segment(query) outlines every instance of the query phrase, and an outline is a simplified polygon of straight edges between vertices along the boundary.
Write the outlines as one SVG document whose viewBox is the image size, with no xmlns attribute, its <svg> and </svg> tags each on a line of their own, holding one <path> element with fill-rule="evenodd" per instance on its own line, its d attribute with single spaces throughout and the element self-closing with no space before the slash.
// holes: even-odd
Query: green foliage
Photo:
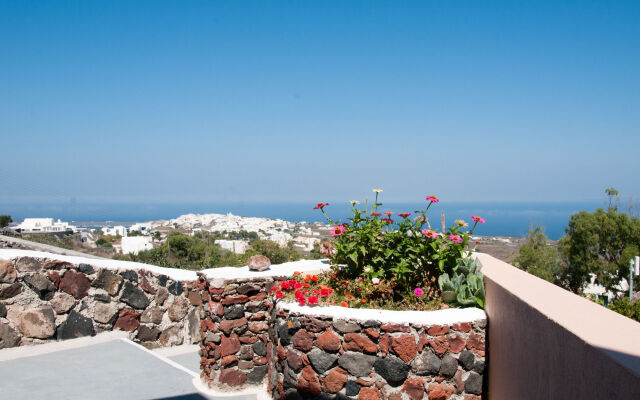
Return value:
<svg viewBox="0 0 640 400">
<path fill-rule="evenodd" d="M 560 285 L 578 294 L 590 280 L 591 274 L 595 274 L 595 283 L 603 285 L 607 291 L 618 292 L 617 284 L 623 279 L 628 279 L 629 273 L 629 260 L 638 253 L 640 246 L 640 221 L 636 218 L 630 218 L 627 214 L 621 213 L 614 207 L 607 210 L 599 209 L 592 213 L 582 211 L 572 216 L 566 229 L 566 236 L 559 241 L 559 248 L 562 260 L 560 275 Z"/>
<path fill-rule="evenodd" d="M 555 283 L 560 272 L 558 261 L 558 252 L 553 246 L 549 245 L 548 240 L 541 227 L 538 226 L 534 229 L 529 230 L 524 244 L 519 247 L 519 254 L 514 260 L 514 265 L 519 268 L 536 276 L 550 282 Z"/>
<path fill-rule="evenodd" d="M 429 299 L 436 296 L 435 288 L 431 285 L 443 274 L 454 275 L 466 251 L 470 236 L 478 222 L 485 223 L 481 218 L 474 217 L 475 224 L 470 231 L 466 230 L 467 224 L 462 221 L 458 221 L 446 231 L 438 233 L 430 228 L 426 215 L 430 207 L 439 200 L 434 197 L 427 197 L 428 204 L 424 210 L 414 211 L 417 217 L 409 218 L 412 213 L 397 214 L 400 219 L 396 222 L 391 219 L 391 213 L 381 213 L 377 211 L 383 204 L 378 201 L 378 190 L 376 190 L 376 200 L 369 208 L 367 201 L 363 210 L 356 207 L 356 202 L 352 202 L 353 217 L 349 218 L 350 223 L 341 224 L 337 221 L 332 221 L 324 211 L 325 203 L 319 203 L 317 207 L 324 213 L 330 223 L 334 225 L 331 232 L 335 239 L 333 244 L 335 251 L 332 257 L 332 264 L 339 266 L 339 278 L 348 280 L 361 279 L 392 282 L 395 297 L 414 296 L 413 289 L 427 287 L 426 294 Z M 472 278 L 471 282 L 464 284 L 476 291 L 478 282 Z M 461 271 L 465 280 L 467 275 Z"/>
<path fill-rule="evenodd" d="M 623 297 L 625 298 L 616 299 L 610 304 L 609 308 L 614 311 L 638 322 L 640 322 L 640 301 L 638 300 L 631 302 L 628 297 Z"/>
<path fill-rule="evenodd" d="M 67 236 L 61 236 L 50 234 L 31 234 L 24 236 L 24 239 L 30 241 L 49 245 L 66 249 L 74 249 L 74 240 Z"/>
<path fill-rule="evenodd" d="M 301 258 L 300 254 L 293 248 L 293 244 L 290 242 L 286 248 L 282 248 L 276 243 L 272 241 L 257 239 L 250 242 L 251 249 L 246 252 L 247 258 L 253 255 L 263 255 L 269 258 L 272 264 L 279 264 L 287 262 L 299 260 Z"/>
<path fill-rule="evenodd" d="M 0 215 L 0 228 L 3 228 L 8 226 L 10 222 L 11 224 L 13 221 L 10 215 Z"/>
<path fill-rule="evenodd" d="M 321 259 L 325 258 L 322 254 L 321 252 L 320 243 L 314 243 L 313 247 L 310 253 L 308 258 L 311 259 Z"/>
<path fill-rule="evenodd" d="M 97 246 L 105 248 L 112 247 L 112 245 L 109 241 L 104 238 L 101 237 L 96 240 L 95 243 Z"/>
<path fill-rule="evenodd" d="M 143 236 L 141 232 L 138 230 L 132 230 L 127 232 L 127 236 L 130 237 Z"/>
<path fill-rule="evenodd" d="M 484 309 L 484 303 L 485 295 L 483 281 L 483 276 L 479 270 L 480 266 L 477 260 L 470 258 L 462 259 L 457 272 L 452 272 L 451 278 L 447 272 L 440 275 L 438 279 L 438 283 L 442 294 L 442 299 L 451 306 L 462 307 L 476 306 Z"/>
</svg>

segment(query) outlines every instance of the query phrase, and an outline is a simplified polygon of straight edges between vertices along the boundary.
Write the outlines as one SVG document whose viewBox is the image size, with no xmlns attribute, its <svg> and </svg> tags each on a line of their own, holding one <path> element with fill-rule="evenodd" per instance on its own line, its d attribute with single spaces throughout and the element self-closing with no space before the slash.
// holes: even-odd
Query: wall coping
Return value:
<svg viewBox="0 0 640 400">
<path fill-rule="evenodd" d="M 65 261 L 74 264 L 85 263 L 97 267 L 114 270 L 118 269 L 145 270 L 157 274 L 165 275 L 176 281 L 195 281 L 198 277 L 198 271 L 187 270 L 163 267 L 136 262 L 118 260 L 62 255 L 48 252 L 16 249 L 0 249 L 0 259 L 10 260 L 22 257 L 27 257 Z M 330 265 L 324 260 L 303 260 L 273 265 L 267 271 L 250 271 L 247 266 L 239 267 L 226 267 L 207 269 L 199 271 L 208 278 L 230 280 L 253 278 L 278 277 L 288 277 L 297 271 L 303 273 L 315 273 L 330 269 Z"/>
<path fill-rule="evenodd" d="M 476 308 L 447 309 L 443 310 L 427 311 L 403 311 L 372 309 L 356 309 L 337 306 L 301 306 L 296 303 L 282 302 L 278 302 L 275 308 L 286 310 L 292 313 L 297 313 L 306 315 L 330 317 L 336 319 L 345 319 L 362 321 L 375 320 L 384 323 L 409 324 L 421 326 L 440 325 L 449 325 L 464 322 L 486 321 L 486 315 L 483 310 Z"/>
<path fill-rule="evenodd" d="M 486 279 L 490 279 L 513 295 L 588 344 L 601 350 L 636 374 L 640 376 L 640 346 L 638 340 L 640 336 L 640 323 L 619 314 L 582 297 L 561 288 L 486 254 L 480 253 L 474 253 L 475 257 L 482 263 L 481 271 Z"/>
</svg>

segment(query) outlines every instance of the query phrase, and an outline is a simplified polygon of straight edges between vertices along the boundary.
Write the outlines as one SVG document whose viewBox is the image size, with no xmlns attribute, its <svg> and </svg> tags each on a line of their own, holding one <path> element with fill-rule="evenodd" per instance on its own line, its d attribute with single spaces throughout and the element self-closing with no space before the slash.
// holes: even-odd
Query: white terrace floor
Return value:
<svg viewBox="0 0 640 400">
<path fill-rule="evenodd" d="M 209 391 L 199 384 L 199 358 L 197 346 L 186 346 L 150 351 L 130 341 L 119 332 L 101 334 L 92 338 L 83 338 L 34 346 L 29 346 L 0 350 L 0 397 L 4 399 L 25 399 L 34 400 L 45 399 L 92 400 L 135 399 L 196 400 L 219 399 L 250 400 L 263 397 L 250 393 L 234 395 Z"/>
</svg>

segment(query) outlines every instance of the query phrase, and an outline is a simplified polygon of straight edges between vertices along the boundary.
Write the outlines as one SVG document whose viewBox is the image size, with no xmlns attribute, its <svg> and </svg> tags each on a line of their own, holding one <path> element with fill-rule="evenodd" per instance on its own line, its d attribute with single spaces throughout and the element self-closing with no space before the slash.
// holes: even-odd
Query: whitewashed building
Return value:
<svg viewBox="0 0 640 400">
<path fill-rule="evenodd" d="M 216 244 L 223 249 L 230 251 L 236 254 L 243 254 L 249 249 L 249 245 L 247 241 L 239 240 L 230 240 L 216 239 L 215 244 Z"/>
<path fill-rule="evenodd" d="M 149 250 L 153 248 L 152 238 L 144 236 L 135 236 L 131 237 L 122 237 L 121 242 L 121 250 L 122 254 L 137 254 L 141 251 L 145 250 Z"/>
<path fill-rule="evenodd" d="M 25 218 L 23 222 L 13 228 L 24 233 L 51 233 L 71 231 L 76 232 L 78 228 L 66 222 L 62 222 L 59 218 L 55 223 L 53 218 Z"/>
<path fill-rule="evenodd" d="M 127 230 L 125 226 L 116 226 L 112 227 L 110 226 L 106 226 L 100 229 L 102 230 L 104 235 L 113 236 L 118 236 L 118 235 L 123 237 L 127 236 Z"/>
</svg>

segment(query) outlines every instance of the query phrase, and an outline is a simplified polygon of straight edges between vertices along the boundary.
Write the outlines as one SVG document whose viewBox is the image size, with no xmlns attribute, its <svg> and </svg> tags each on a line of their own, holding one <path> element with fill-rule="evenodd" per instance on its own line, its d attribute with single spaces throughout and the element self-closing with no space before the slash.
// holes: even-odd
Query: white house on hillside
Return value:
<svg viewBox="0 0 640 400">
<path fill-rule="evenodd" d="M 48 233 L 62 232 L 71 231 L 76 232 L 78 228 L 66 222 L 63 222 L 59 219 L 54 222 L 53 218 L 25 218 L 23 222 L 13 228 L 22 232 L 27 233 L 35 233 L 39 232 Z"/>
<path fill-rule="evenodd" d="M 102 230 L 104 235 L 113 236 L 118 236 L 118 235 L 123 237 L 127 236 L 127 231 L 126 227 L 122 226 L 116 226 L 114 227 L 106 226 L 100 229 Z"/>
<path fill-rule="evenodd" d="M 132 237 L 123 237 L 121 240 L 121 248 L 122 254 L 137 254 L 141 251 L 145 250 L 149 250 L 153 248 L 152 242 L 152 238 L 143 236 L 134 236 Z"/>
</svg>

